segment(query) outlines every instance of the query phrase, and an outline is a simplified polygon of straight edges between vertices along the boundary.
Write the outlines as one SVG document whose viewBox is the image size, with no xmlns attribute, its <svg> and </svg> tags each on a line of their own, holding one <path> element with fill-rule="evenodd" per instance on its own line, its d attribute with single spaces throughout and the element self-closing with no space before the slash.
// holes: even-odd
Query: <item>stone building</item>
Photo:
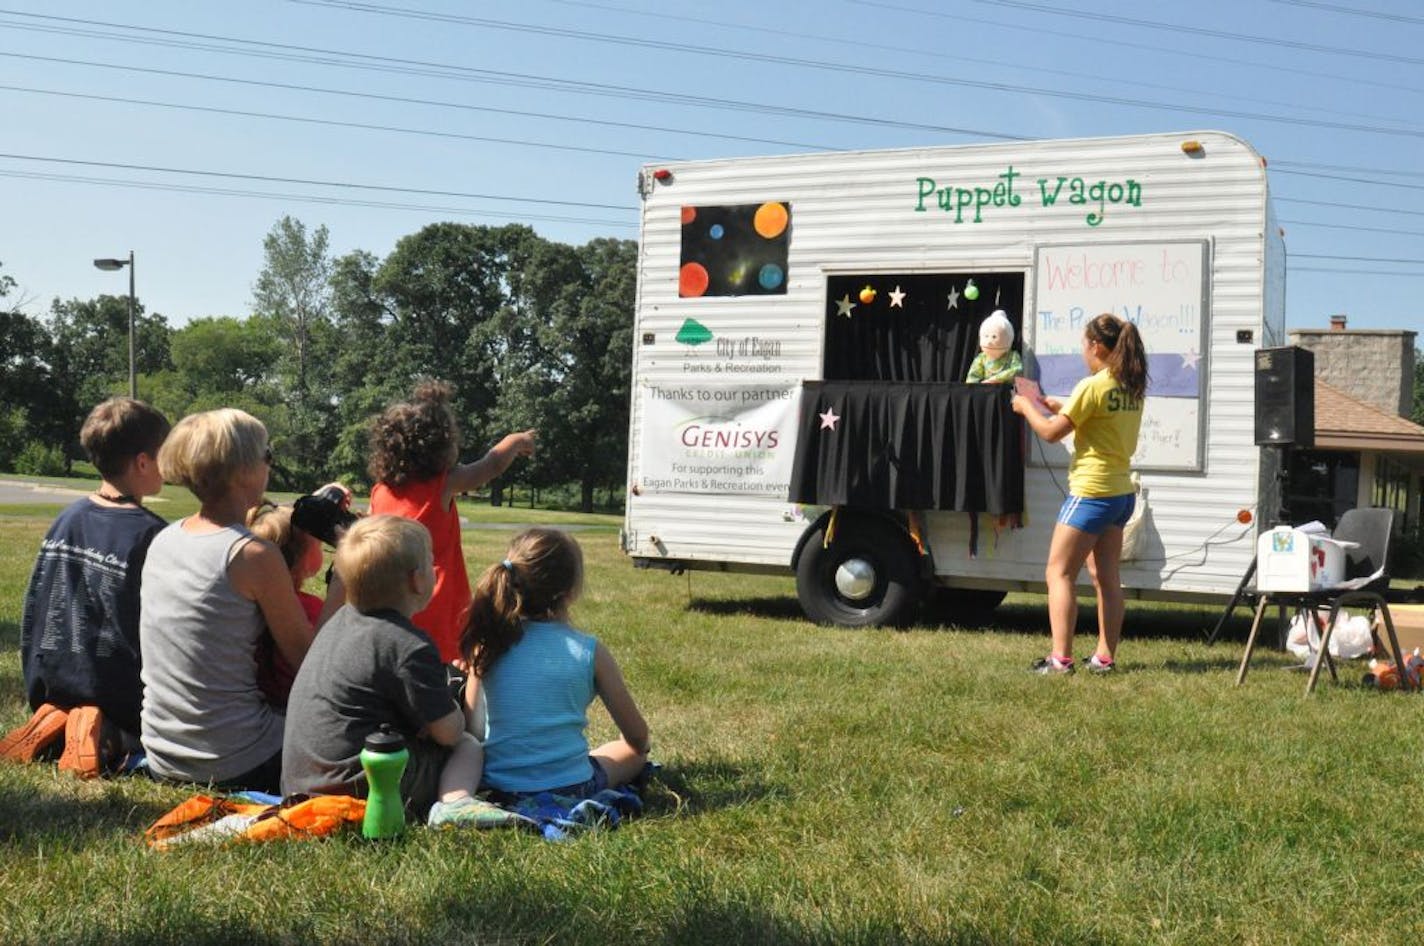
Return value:
<svg viewBox="0 0 1424 946">
<path fill-rule="evenodd" d="M 1329 329 L 1293 329 L 1288 332 L 1290 343 L 1312 351 L 1315 359 L 1315 448 L 1293 452 L 1290 485 L 1292 518 L 1300 522 L 1317 518 L 1332 527 L 1344 510 L 1358 506 L 1381 506 L 1396 510 L 1396 534 L 1415 533 L 1420 527 L 1420 480 L 1424 470 L 1424 428 L 1407 419 L 1412 411 L 1416 332 L 1405 330 L 1349 330 L 1345 315 L 1334 315 Z"/>
</svg>

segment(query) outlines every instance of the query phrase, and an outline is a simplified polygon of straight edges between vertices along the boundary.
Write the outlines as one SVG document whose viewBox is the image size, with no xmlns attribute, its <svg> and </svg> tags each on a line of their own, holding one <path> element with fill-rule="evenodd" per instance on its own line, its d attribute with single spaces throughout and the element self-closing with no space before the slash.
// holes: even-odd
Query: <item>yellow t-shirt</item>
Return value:
<svg viewBox="0 0 1424 946">
<path fill-rule="evenodd" d="M 1094 498 L 1117 496 L 1134 492 L 1129 476 L 1129 461 L 1136 449 L 1142 415 L 1142 401 L 1131 397 L 1117 382 L 1107 368 L 1077 383 L 1061 412 L 1074 423 L 1074 451 L 1069 470 L 1069 488 L 1072 495 Z"/>
</svg>

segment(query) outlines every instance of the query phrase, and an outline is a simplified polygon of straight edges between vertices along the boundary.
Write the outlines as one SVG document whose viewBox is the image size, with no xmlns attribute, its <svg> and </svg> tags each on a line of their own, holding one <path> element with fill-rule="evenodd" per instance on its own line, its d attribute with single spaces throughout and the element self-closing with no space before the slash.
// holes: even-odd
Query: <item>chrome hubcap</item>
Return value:
<svg viewBox="0 0 1424 946">
<path fill-rule="evenodd" d="M 859 601 L 868 597 L 875 587 L 875 570 L 872 564 L 861 558 L 851 558 L 840 564 L 836 571 L 835 582 L 839 594 L 848 600 Z"/>
</svg>

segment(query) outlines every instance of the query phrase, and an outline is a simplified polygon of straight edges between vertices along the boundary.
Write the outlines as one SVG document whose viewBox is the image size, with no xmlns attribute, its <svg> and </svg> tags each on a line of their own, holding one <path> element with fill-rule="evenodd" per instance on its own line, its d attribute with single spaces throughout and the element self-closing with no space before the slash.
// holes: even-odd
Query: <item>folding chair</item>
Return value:
<svg viewBox="0 0 1424 946">
<path fill-rule="evenodd" d="M 1391 651 L 1398 667 L 1403 667 L 1403 657 L 1385 596 L 1390 583 L 1387 568 L 1389 545 L 1394 518 L 1392 510 L 1381 508 L 1356 509 L 1345 512 L 1331 537 L 1337 540 L 1355 544 L 1346 550 L 1345 581 L 1367 577 L 1383 569 L 1382 574 L 1360 588 L 1327 587 L 1311 592 L 1251 591 L 1259 598 L 1236 683 L 1238 687 L 1244 682 L 1264 613 L 1272 603 L 1289 609 L 1320 626 L 1321 638 L 1319 655 L 1310 673 L 1306 688 L 1307 696 L 1315 689 L 1322 664 L 1328 667 L 1333 681 L 1339 680 L 1333 658 L 1329 655 L 1329 643 L 1336 619 L 1343 607 L 1366 607 L 1382 615 Z M 1322 626 L 1320 613 L 1328 608 L 1328 614 Z M 1402 686 L 1408 689 L 1408 682 L 1402 679 Z"/>
</svg>

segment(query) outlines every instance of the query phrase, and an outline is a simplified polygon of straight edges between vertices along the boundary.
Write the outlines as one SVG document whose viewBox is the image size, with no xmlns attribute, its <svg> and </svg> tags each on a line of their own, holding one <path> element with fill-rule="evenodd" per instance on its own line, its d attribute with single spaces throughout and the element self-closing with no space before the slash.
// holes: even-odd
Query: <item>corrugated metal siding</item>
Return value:
<svg viewBox="0 0 1424 946">
<path fill-rule="evenodd" d="M 670 185 L 653 185 L 644 205 L 635 340 L 635 391 L 638 385 L 728 379 L 684 375 L 682 353 L 672 338 L 688 316 L 727 333 L 755 334 L 780 340 L 782 375 L 746 375 L 748 382 L 819 377 L 826 272 L 1021 268 L 1026 274 L 1026 299 L 1033 299 L 1034 249 L 1041 244 L 1209 240 L 1209 337 L 1204 464 L 1202 473 L 1142 473 L 1154 537 L 1147 560 L 1124 563 L 1124 583 L 1131 588 L 1196 593 L 1230 593 L 1249 563 L 1254 529 L 1235 525 L 1236 512 L 1256 503 L 1259 457 L 1254 442 L 1253 345 L 1236 342 L 1239 328 L 1263 338 L 1269 223 L 1264 169 L 1257 154 L 1235 137 L 1213 131 L 1125 138 L 804 155 L 665 165 L 674 173 Z M 786 520 L 790 504 L 771 498 L 663 494 L 630 497 L 627 524 L 634 556 L 785 565 L 806 523 Z M 679 299 L 680 206 L 758 203 L 771 199 L 792 204 L 787 293 L 782 297 Z M 984 516 L 978 557 L 968 555 L 968 515 L 932 512 L 926 522 L 939 573 L 975 580 L 1041 581 L 1048 540 L 1062 494 L 1041 465 L 1027 472 L 1028 527 L 996 532 Z M 940 186 L 991 181 L 1010 164 L 1019 174 L 1014 187 L 1025 199 L 1017 208 L 987 208 L 983 222 L 954 224 L 952 215 L 932 205 L 916 214 L 916 177 L 934 177 Z M 1035 180 L 1062 176 L 1142 182 L 1141 208 L 1108 207 L 1103 224 L 1090 229 L 1082 219 L 1092 206 L 1041 208 Z M 637 481 L 640 418 L 635 393 L 630 442 L 630 482 Z M 1179 147 L 1188 137 L 1203 142 L 1205 157 L 1189 158 Z M 649 331 L 659 339 L 654 347 L 636 344 Z M 1033 344 L 1031 318 L 1025 318 L 1025 345 Z"/>
</svg>

